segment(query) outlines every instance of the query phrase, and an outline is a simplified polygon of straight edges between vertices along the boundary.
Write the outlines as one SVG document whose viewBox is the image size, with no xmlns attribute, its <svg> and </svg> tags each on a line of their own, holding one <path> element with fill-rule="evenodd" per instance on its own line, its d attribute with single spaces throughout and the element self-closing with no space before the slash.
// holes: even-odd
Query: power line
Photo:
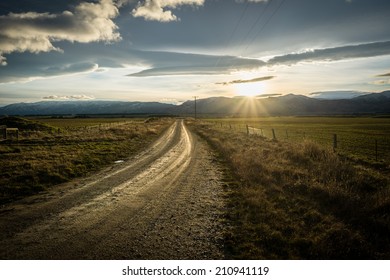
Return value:
<svg viewBox="0 0 390 280">
<path fill-rule="evenodd" d="M 263 17 L 265 13 L 268 9 L 270 6 L 270 4 L 274 1 L 272 0 L 271 0 L 267 2 L 266 6 L 259 15 L 256 20 L 252 25 L 251 27 L 245 36 L 243 40 L 244 43 L 248 38 L 250 34 Z"/>
<path fill-rule="evenodd" d="M 242 20 L 243 19 L 246 12 L 248 8 L 249 4 L 249 2 L 246 2 L 246 4 L 243 10 L 242 11 L 238 21 L 237 22 L 228 40 L 226 46 L 225 44 L 224 53 L 226 49 L 227 50 L 230 45 L 233 38 Z M 223 57 L 219 57 L 215 65 L 216 68 L 220 62 L 222 58 Z"/>
<path fill-rule="evenodd" d="M 249 47 L 260 34 L 264 29 L 273 17 L 278 11 L 284 3 L 285 1 L 286 0 L 282 0 L 272 14 L 264 24 L 258 31 L 252 39 L 248 44 L 244 50 L 245 52 Z"/>
</svg>

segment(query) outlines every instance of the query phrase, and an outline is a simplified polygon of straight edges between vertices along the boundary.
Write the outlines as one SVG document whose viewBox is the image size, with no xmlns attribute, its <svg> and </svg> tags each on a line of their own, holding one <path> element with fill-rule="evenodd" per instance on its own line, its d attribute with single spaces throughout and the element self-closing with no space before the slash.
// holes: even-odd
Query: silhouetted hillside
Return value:
<svg viewBox="0 0 390 280">
<path fill-rule="evenodd" d="M 258 98 L 259 99 L 239 97 L 232 98 L 222 97 L 215 97 L 197 100 L 197 112 L 199 115 L 234 116 L 260 116 L 269 115 L 273 116 L 292 115 L 333 115 L 338 114 L 342 115 L 355 114 L 390 114 L 390 91 L 386 91 L 379 93 L 374 93 L 360 96 L 349 99 L 337 99 L 333 100 L 312 98 L 307 96 L 290 94 L 276 97 Z M 88 115 L 105 114 L 159 114 L 182 115 L 194 115 L 195 109 L 194 100 L 187 101 L 180 105 L 176 105 L 154 102 L 129 102 L 107 101 L 48 101 L 33 103 L 21 103 L 13 104 L 0 108 L 0 115 L 69 115 L 84 114 Z"/>
</svg>

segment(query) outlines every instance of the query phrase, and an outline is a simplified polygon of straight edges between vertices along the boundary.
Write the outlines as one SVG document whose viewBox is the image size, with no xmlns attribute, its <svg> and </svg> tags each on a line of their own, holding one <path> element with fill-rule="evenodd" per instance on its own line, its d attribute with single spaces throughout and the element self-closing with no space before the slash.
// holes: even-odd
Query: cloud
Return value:
<svg viewBox="0 0 390 280">
<path fill-rule="evenodd" d="M 128 76 L 135 77 L 169 76 L 170 75 L 208 75 L 229 73 L 240 70 L 248 70 L 257 69 L 265 65 L 265 62 L 257 59 L 252 59 L 229 56 L 217 56 L 196 54 L 184 53 L 162 52 L 140 52 L 138 55 L 143 58 L 143 63 L 152 65 L 150 68 L 136 73 L 129 74 Z"/>
<path fill-rule="evenodd" d="M 56 77 L 65 75 L 69 75 L 81 73 L 87 73 L 97 71 L 99 67 L 98 64 L 90 62 L 80 62 L 76 63 L 60 63 L 52 65 L 52 64 L 35 65 L 35 67 L 29 68 L 28 64 L 24 67 L 16 67 L 11 64 L 5 72 L 4 68 L 0 68 L 0 83 L 21 82 L 27 82 L 39 79 L 50 77 Z"/>
<path fill-rule="evenodd" d="M 311 51 L 307 51 L 300 53 L 296 53 L 279 56 L 277 56 L 267 61 L 268 65 L 291 65 L 296 64 L 300 62 L 307 61 L 336 61 L 355 58 L 361 58 L 372 57 L 390 54 L 390 41 L 386 41 L 384 42 L 378 42 L 356 45 L 345 46 L 332 48 L 320 49 L 316 49 Z"/>
<path fill-rule="evenodd" d="M 120 35 L 117 31 L 118 28 L 112 19 L 118 16 L 119 12 L 113 0 L 101 0 L 98 2 L 82 2 L 75 7 L 73 12 L 69 11 L 65 11 L 57 14 L 29 12 L 23 13 L 10 13 L 7 15 L 0 16 L 0 62 L 2 66 L 6 65 L 6 58 L 2 55 L 17 52 L 29 52 L 34 53 L 56 51 L 62 50 L 52 44 L 57 41 L 65 41 L 85 43 L 101 41 L 108 42 L 117 41 L 121 39 Z"/>
<path fill-rule="evenodd" d="M 77 73 L 89 72 L 94 71 L 98 69 L 98 65 L 94 63 L 84 62 L 80 62 L 82 63 L 67 64 L 57 65 L 53 65 L 46 67 L 42 68 L 41 73 L 45 76 L 54 76 L 70 74 Z"/>
<path fill-rule="evenodd" d="M 47 100 L 92 100 L 96 98 L 93 96 L 86 95 L 80 94 L 82 95 L 72 95 L 64 96 L 52 95 L 43 97 L 42 99 Z"/>
<path fill-rule="evenodd" d="M 178 20 L 177 16 L 172 13 L 171 9 L 175 9 L 180 6 L 185 5 L 202 6 L 205 0 L 146 0 L 142 2 L 139 2 L 137 7 L 131 12 L 134 17 L 141 17 L 145 19 L 144 20 L 165 22 L 176 21 Z"/>
<path fill-rule="evenodd" d="M 0 66 L 6 66 L 7 64 L 6 58 L 5 57 L 1 55 L 1 52 L 0 54 Z"/>
<path fill-rule="evenodd" d="M 251 83 L 264 81 L 269 80 L 275 78 L 275 76 L 263 76 L 265 77 L 260 77 L 252 79 L 246 80 L 234 80 L 229 82 L 217 83 L 215 84 L 223 85 L 238 84 L 247 83 Z"/>
<path fill-rule="evenodd" d="M 282 94 L 260 94 L 262 95 L 257 95 L 256 98 L 264 98 L 275 97 L 282 96 Z"/>
<path fill-rule="evenodd" d="M 390 77 L 390 73 L 384 73 L 386 74 L 382 74 L 375 76 L 378 77 Z"/>
<path fill-rule="evenodd" d="M 381 79 L 383 80 L 377 80 L 372 82 L 371 84 L 376 85 L 383 85 L 381 86 L 386 85 L 390 85 L 390 78 L 389 80 L 385 80 Z"/>
</svg>

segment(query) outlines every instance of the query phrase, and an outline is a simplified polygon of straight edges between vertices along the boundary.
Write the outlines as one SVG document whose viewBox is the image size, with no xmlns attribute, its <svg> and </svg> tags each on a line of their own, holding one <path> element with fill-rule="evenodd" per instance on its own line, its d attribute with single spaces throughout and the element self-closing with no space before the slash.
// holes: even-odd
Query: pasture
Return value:
<svg viewBox="0 0 390 280">
<path fill-rule="evenodd" d="M 225 170 L 226 186 L 230 193 L 229 197 L 227 222 L 231 227 L 231 231 L 226 238 L 226 249 L 228 258 L 236 259 L 388 259 L 390 255 L 389 237 L 390 233 L 390 188 L 388 156 L 376 161 L 372 154 L 364 155 L 357 147 L 366 145 L 375 137 L 389 137 L 389 119 L 360 118 L 260 118 L 258 119 L 211 119 L 192 122 L 191 127 L 217 151 L 219 159 L 227 166 Z M 349 141 L 355 144 L 353 150 L 341 150 L 341 144 L 333 151 L 331 135 L 335 133 L 347 136 Z M 329 135 L 325 144 L 308 137 Z M 258 129 L 257 134 L 253 133 L 253 127 Z M 294 132 L 302 136 L 294 138 Z M 272 129 L 274 129 L 276 141 L 273 137 Z M 285 129 L 291 134 L 285 136 Z M 344 141 L 344 136 L 338 136 Z"/>
<path fill-rule="evenodd" d="M 10 117 L 0 119 L 0 125 L 19 128 L 19 139 L 10 139 L 0 142 L 1 163 L 0 168 L 0 204 L 25 196 L 40 192 L 57 184 L 63 183 L 75 178 L 85 176 L 119 160 L 125 160 L 155 140 L 166 127 L 171 124 L 173 120 L 152 118 L 151 119 L 93 118 L 75 118 L 53 119 L 49 118 L 27 119 Z"/>
<path fill-rule="evenodd" d="M 252 134 L 260 135 L 270 139 L 276 138 L 276 140 L 283 142 L 295 142 L 312 141 L 326 148 L 333 149 L 339 154 L 354 160 L 374 164 L 390 165 L 390 118 L 370 117 L 264 117 L 262 118 L 254 118 L 238 119 L 232 118 L 210 119 L 205 119 L 204 121 L 214 124 L 216 128 Z M 335 144 L 335 134 L 336 136 L 336 147 Z"/>
</svg>

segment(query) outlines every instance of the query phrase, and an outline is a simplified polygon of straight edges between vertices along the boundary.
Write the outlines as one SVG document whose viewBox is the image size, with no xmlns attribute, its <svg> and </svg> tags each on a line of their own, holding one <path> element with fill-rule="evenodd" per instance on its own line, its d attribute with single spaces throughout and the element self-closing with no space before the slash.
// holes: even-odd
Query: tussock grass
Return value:
<svg viewBox="0 0 390 280">
<path fill-rule="evenodd" d="M 324 148 L 310 141 L 294 142 L 273 141 L 262 137 L 224 129 L 199 122 L 192 125 L 194 130 L 208 141 L 213 148 L 219 152 L 221 158 L 229 167 L 228 175 L 234 178 L 236 182 L 231 188 L 230 209 L 227 219 L 234 229 L 226 238 L 227 258 L 250 259 L 386 259 L 390 257 L 390 211 L 389 181 L 386 171 L 378 171 L 355 164 L 339 157 L 333 150 Z"/>
<path fill-rule="evenodd" d="M 109 124 L 106 120 L 101 125 L 95 120 L 88 119 L 89 125 L 83 119 L 57 120 L 58 128 L 38 121 L 17 118 L 2 118 L 0 122 L 9 125 L 11 121 L 13 125 L 19 127 L 20 133 L 20 141 L 6 141 L 0 142 L 0 205 L 18 198 L 46 190 L 54 185 L 65 182 L 77 177 L 85 176 L 120 159 L 125 159 L 142 149 L 158 137 L 162 131 L 173 122 L 169 119 L 154 119 L 145 124 L 143 119 L 130 120 L 118 122 L 111 118 Z M 70 122 L 71 126 L 66 125 Z"/>
</svg>

